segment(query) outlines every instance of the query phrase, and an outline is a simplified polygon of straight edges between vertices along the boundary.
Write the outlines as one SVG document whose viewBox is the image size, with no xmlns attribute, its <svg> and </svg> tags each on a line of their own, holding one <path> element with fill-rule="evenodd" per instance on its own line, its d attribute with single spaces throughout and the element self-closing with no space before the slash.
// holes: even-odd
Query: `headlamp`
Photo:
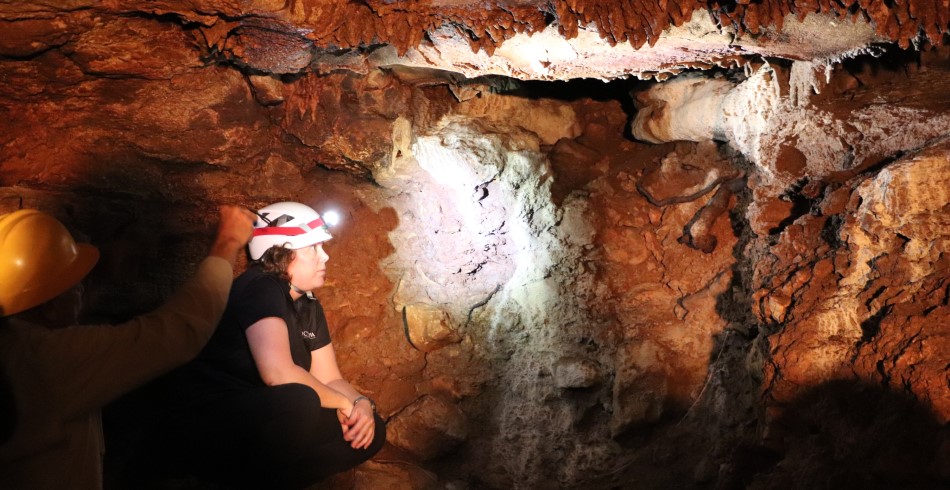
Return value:
<svg viewBox="0 0 950 490">
<path fill-rule="evenodd" d="M 339 213 L 333 210 L 324 212 L 322 216 L 327 225 L 331 226 L 335 226 L 339 223 L 340 219 Z"/>
</svg>

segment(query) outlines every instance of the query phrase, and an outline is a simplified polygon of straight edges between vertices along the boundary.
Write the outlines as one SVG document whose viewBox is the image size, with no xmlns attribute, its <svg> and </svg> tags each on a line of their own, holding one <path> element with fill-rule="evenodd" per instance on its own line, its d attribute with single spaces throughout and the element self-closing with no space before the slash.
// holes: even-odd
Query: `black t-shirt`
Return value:
<svg viewBox="0 0 950 490">
<path fill-rule="evenodd" d="M 266 273 L 258 266 L 252 266 L 234 281 L 223 317 L 211 339 L 190 367 L 199 378 L 212 379 L 214 383 L 228 383 L 228 379 L 258 386 L 264 385 L 250 351 L 245 332 L 247 328 L 263 318 L 272 317 L 282 318 L 287 324 L 291 355 L 295 364 L 309 371 L 311 363 L 311 352 L 330 344 L 330 337 L 324 312 L 318 300 L 304 297 L 294 302 L 289 294 L 290 284 L 275 275 Z"/>
</svg>

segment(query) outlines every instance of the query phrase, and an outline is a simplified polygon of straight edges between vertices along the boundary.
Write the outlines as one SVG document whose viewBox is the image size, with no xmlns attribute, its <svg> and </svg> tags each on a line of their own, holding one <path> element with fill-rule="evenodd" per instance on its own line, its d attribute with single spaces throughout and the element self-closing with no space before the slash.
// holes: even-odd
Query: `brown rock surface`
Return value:
<svg viewBox="0 0 950 490">
<path fill-rule="evenodd" d="M 950 235 L 947 207 L 950 202 L 950 144 L 943 142 L 898 162 L 857 185 L 845 215 L 801 218 L 783 232 L 779 242 L 771 250 L 779 261 L 758 273 L 765 284 L 771 283 L 768 294 L 761 296 L 762 315 L 785 324 L 781 333 L 770 338 L 774 367 L 769 370 L 768 393 L 780 403 L 796 395 L 804 387 L 831 380 L 856 378 L 869 383 L 882 383 L 899 393 L 906 392 L 925 404 L 940 422 L 947 422 L 949 393 L 944 369 L 950 359 L 942 326 L 946 324 L 946 287 L 950 271 L 945 254 Z M 774 296 L 784 298 L 781 313 L 767 305 Z"/>
<path fill-rule="evenodd" d="M 946 43 L 938 47 L 950 15 L 941 1 L 872 2 L 772 1 L 723 3 L 634 1 L 396 2 L 375 1 L 6 2 L 0 9 L 0 213 L 26 206 L 50 210 L 101 248 L 102 262 L 86 284 L 89 320 L 119 320 L 158 304 L 188 274 L 209 243 L 217 203 L 253 206 L 295 199 L 344 216 L 329 245 L 330 276 L 321 293 L 342 372 L 374 400 L 391 427 L 391 445 L 373 461 L 327 484 L 332 488 L 685 488 L 831 487 L 842 481 L 882 487 L 943 488 L 950 477 L 948 354 L 950 115 Z M 401 313 L 408 304 L 435 313 L 422 330 L 408 331 Z M 646 119 L 650 144 L 631 139 L 626 126 L 634 118 Z M 663 78 L 693 67 L 716 70 L 653 84 L 623 77 Z M 921 43 L 921 52 L 886 48 L 884 40 Z M 530 79 L 618 79 L 548 83 L 514 80 L 498 74 Z"/>
<path fill-rule="evenodd" d="M 469 431 L 467 418 L 456 405 L 431 396 L 425 396 L 407 408 L 405 412 L 387 427 L 387 441 L 406 450 L 423 460 L 428 460 L 445 453 L 466 440 Z"/>
</svg>

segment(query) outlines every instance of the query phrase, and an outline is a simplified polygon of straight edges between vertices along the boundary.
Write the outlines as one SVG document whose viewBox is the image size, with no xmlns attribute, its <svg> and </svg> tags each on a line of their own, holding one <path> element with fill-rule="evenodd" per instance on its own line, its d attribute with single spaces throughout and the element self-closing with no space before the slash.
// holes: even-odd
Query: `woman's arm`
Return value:
<svg viewBox="0 0 950 490">
<path fill-rule="evenodd" d="M 306 370 L 294 364 L 290 351 L 287 328 L 283 319 L 275 317 L 268 317 L 259 320 L 246 329 L 246 335 L 250 349 L 259 373 L 266 385 L 273 386 L 291 383 L 299 383 L 310 387 L 318 394 L 322 407 L 338 409 L 346 416 L 351 416 L 353 409 L 352 399 L 348 396 L 320 381 Z"/>
<path fill-rule="evenodd" d="M 357 392 L 347 381 L 342 378 L 335 355 L 332 343 L 311 352 L 312 359 L 310 373 L 317 380 L 347 397 L 352 401 L 360 400 L 353 405 L 353 409 L 349 416 L 341 420 L 344 432 L 344 439 L 351 442 L 352 448 L 368 448 L 372 442 L 375 434 L 375 422 L 373 406 L 369 399 Z"/>
</svg>

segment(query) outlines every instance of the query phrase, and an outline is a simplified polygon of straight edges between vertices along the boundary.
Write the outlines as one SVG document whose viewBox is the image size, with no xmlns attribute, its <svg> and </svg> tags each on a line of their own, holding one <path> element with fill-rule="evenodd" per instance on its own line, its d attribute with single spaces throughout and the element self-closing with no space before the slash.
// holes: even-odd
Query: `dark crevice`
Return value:
<svg viewBox="0 0 950 490">
<path fill-rule="evenodd" d="M 891 305 L 886 305 L 862 322 L 861 322 L 860 327 L 862 332 L 862 336 L 857 345 L 861 345 L 870 341 L 880 332 L 880 327 L 883 320 L 889 313 L 893 306 Z"/>
<path fill-rule="evenodd" d="M 865 306 L 870 310 L 871 306 L 875 299 L 877 299 L 886 289 L 886 287 L 882 286 L 880 287 L 879 287 L 865 303 Z"/>
<path fill-rule="evenodd" d="M 472 321 L 472 317 L 476 310 L 484 306 L 501 290 L 502 286 L 503 285 L 499 284 L 484 298 L 472 306 L 469 310 L 467 316 L 465 326 L 469 325 Z"/>
<path fill-rule="evenodd" d="M 884 168 L 901 159 L 909 153 L 906 151 L 898 151 L 893 154 L 879 161 L 867 164 L 861 165 L 840 173 L 834 174 L 827 179 L 832 183 L 839 183 L 844 182 L 854 177 L 861 175 L 871 176 L 875 175 Z M 923 146 L 927 146 L 933 142 L 926 142 Z"/>
<path fill-rule="evenodd" d="M 811 212 L 818 199 L 806 196 L 802 193 L 802 189 L 808 184 L 807 178 L 795 182 L 780 198 L 784 200 L 792 202 L 792 208 L 788 217 L 779 222 L 776 227 L 774 227 L 768 231 L 769 235 L 780 235 L 785 229 L 799 218 Z"/>
<path fill-rule="evenodd" d="M 896 236 L 902 241 L 901 246 L 902 250 L 911 240 L 910 238 L 900 233 L 896 233 Z"/>
<path fill-rule="evenodd" d="M 131 12 L 117 14 L 117 17 L 131 18 L 135 18 L 155 21 L 160 23 L 177 25 L 183 27 L 197 26 L 197 23 L 191 22 L 176 14 L 160 14 L 138 11 L 133 11 Z"/>
<path fill-rule="evenodd" d="M 534 100 L 545 99 L 552 99 L 571 102 L 586 98 L 601 102 L 614 100 L 620 103 L 622 109 L 630 118 L 637 113 L 630 94 L 644 90 L 656 82 L 625 79 L 617 79 L 605 82 L 597 79 L 575 79 L 568 81 L 535 81 L 531 80 L 519 81 L 519 88 L 510 94 Z"/>
<path fill-rule="evenodd" d="M 890 382 L 890 376 L 886 370 L 885 366 L 885 362 L 882 358 L 882 360 L 877 361 L 876 366 L 877 371 L 881 377 L 882 385 L 884 386 L 888 386 Z"/>
<path fill-rule="evenodd" d="M 841 227 L 844 223 L 845 219 L 842 215 L 832 215 L 826 220 L 820 233 L 820 236 L 822 240 L 829 244 L 832 250 L 840 249 L 844 244 L 839 237 Z"/>
<path fill-rule="evenodd" d="M 47 45 L 47 47 L 33 52 L 27 55 L 18 56 L 9 54 L 0 55 L 0 61 L 32 61 L 37 59 L 52 51 L 56 50 L 68 43 L 68 41 L 61 43 Z"/>
</svg>

